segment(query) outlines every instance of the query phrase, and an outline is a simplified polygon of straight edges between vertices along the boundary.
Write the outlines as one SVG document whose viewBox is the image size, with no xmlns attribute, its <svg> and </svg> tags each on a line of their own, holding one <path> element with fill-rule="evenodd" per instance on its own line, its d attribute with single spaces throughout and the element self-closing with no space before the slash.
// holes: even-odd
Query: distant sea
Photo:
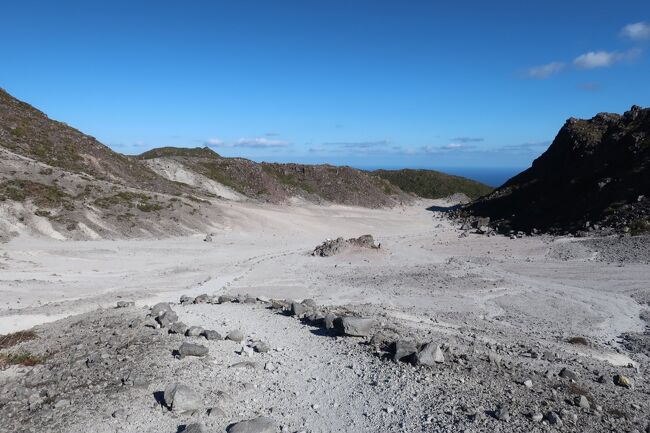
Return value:
<svg viewBox="0 0 650 433">
<path fill-rule="evenodd" d="M 481 182 L 490 186 L 495 187 L 500 186 L 508 180 L 527 168 L 525 167 L 397 167 L 377 166 L 375 167 L 356 167 L 363 170 L 375 170 L 379 169 L 392 170 L 396 170 L 404 168 L 425 169 L 435 170 L 445 173 L 464 177 Z"/>
</svg>

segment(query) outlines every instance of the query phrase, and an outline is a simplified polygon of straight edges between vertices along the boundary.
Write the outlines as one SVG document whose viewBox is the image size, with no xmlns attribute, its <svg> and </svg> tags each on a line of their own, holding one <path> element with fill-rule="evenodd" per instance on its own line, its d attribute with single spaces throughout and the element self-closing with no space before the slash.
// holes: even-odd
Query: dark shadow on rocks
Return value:
<svg viewBox="0 0 650 433">
<path fill-rule="evenodd" d="M 463 205 L 459 204 L 455 205 L 449 206 L 432 206 L 425 209 L 428 211 L 433 212 L 437 212 L 448 213 L 462 208 Z"/>
<path fill-rule="evenodd" d="M 187 428 L 187 426 L 186 424 L 182 424 L 178 426 L 177 429 L 176 433 L 180 433 L 184 432 Z"/>
<path fill-rule="evenodd" d="M 164 398 L 164 392 L 162 391 L 155 391 L 153 394 L 153 396 L 155 400 L 161 407 L 166 408 L 167 408 Z"/>
</svg>

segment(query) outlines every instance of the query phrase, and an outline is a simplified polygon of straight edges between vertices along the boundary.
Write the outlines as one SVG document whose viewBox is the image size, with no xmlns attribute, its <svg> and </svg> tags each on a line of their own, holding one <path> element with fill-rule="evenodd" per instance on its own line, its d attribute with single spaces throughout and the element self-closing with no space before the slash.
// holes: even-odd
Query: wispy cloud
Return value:
<svg viewBox="0 0 650 433">
<path fill-rule="evenodd" d="M 540 153 L 547 149 L 551 142 L 547 140 L 543 141 L 532 141 L 518 144 L 501 146 L 501 147 L 496 149 L 496 151 L 507 152 L 533 152 Z"/>
<path fill-rule="evenodd" d="M 276 132 L 266 132 L 264 135 L 268 137 L 276 137 L 280 135 L 280 133 Z"/>
<path fill-rule="evenodd" d="M 551 76 L 560 72 L 565 68 L 565 64 L 561 62 L 553 62 L 546 64 L 532 67 L 527 70 L 527 77 L 535 79 L 545 79 Z"/>
<path fill-rule="evenodd" d="M 389 140 L 384 139 L 384 140 L 369 141 L 345 142 L 327 142 L 322 145 L 329 146 L 339 146 L 349 148 L 369 148 L 385 146 L 391 143 Z"/>
<path fill-rule="evenodd" d="M 465 143 L 453 142 L 447 144 L 440 147 L 441 150 L 453 151 L 460 150 L 465 150 L 474 149 L 477 147 L 474 145 L 469 144 Z"/>
<path fill-rule="evenodd" d="M 638 23 L 627 24 L 621 31 L 621 35 L 628 38 L 636 41 L 646 39 L 650 39 L 650 25 L 644 22 L 636 22 Z"/>
<path fill-rule="evenodd" d="M 485 138 L 479 137 L 457 137 L 452 139 L 453 142 L 460 143 L 472 143 L 483 142 Z"/>
<path fill-rule="evenodd" d="M 641 50 L 638 48 L 634 48 L 623 52 L 613 51 L 610 52 L 606 51 L 594 51 L 588 52 L 579 56 L 574 59 L 573 64 L 578 67 L 584 69 L 589 69 L 609 67 L 616 63 L 627 60 L 631 60 L 637 57 L 641 54 Z"/>
<path fill-rule="evenodd" d="M 217 138 L 211 138 L 204 142 L 205 146 L 240 148 L 272 148 L 285 147 L 289 145 L 289 142 L 282 140 L 274 140 L 263 137 L 256 137 L 252 138 L 241 138 L 233 142 L 226 142 Z"/>
</svg>

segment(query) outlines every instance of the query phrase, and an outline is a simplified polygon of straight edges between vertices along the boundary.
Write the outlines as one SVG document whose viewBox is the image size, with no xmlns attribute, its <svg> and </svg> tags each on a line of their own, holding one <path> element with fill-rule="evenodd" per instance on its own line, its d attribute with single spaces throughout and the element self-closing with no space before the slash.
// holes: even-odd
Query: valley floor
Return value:
<svg viewBox="0 0 650 433">
<path fill-rule="evenodd" d="M 209 343 L 213 364 L 196 364 L 191 371 L 180 367 L 195 365 L 186 360 L 174 360 L 170 352 L 183 338 L 175 336 L 161 338 L 158 329 L 145 360 L 170 374 L 150 373 L 151 389 L 129 392 L 134 400 L 129 421 L 111 418 L 95 431 L 170 431 L 190 419 L 176 419 L 151 409 L 152 393 L 176 376 L 211 395 L 225 386 L 234 399 L 224 419 L 197 419 L 219 432 L 232 420 L 267 414 L 292 431 L 369 431 L 532 431 L 543 426 L 527 419 L 528 412 L 572 411 L 564 420 L 566 431 L 644 430 L 648 414 L 648 346 L 628 351 L 619 337 L 624 333 L 642 336 L 646 325 L 639 317 L 650 300 L 650 262 L 646 248 L 640 255 L 599 250 L 597 243 L 540 236 L 512 239 L 471 234 L 462 238 L 456 224 L 432 209 L 449 205 L 441 201 L 424 201 L 402 208 L 375 210 L 336 206 L 261 206 L 248 203 L 229 203 L 219 206 L 225 229 L 214 233 L 209 243 L 200 236 L 159 240 L 57 241 L 20 237 L 0 246 L 0 335 L 39 324 L 37 334 L 63 332 L 73 318 L 42 325 L 77 313 L 93 330 L 95 309 L 113 307 L 118 300 L 137 301 L 125 318 L 145 317 L 145 306 L 161 301 L 178 301 L 179 295 L 248 294 L 254 297 L 302 299 L 312 298 L 321 306 L 341 306 L 375 318 L 405 338 L 442 343 L 450 363 L 430 371 L 385 361 L 356 340 L 326 338 L 304 324 L 256 306 L 231 304 L 173 307 L 185 323 L 224 331 L 239 327 L 281 349 L 257 361 L 278 363 L 280 372 L 221 370 L 241 358 L 225 342 Z M 326 238 L 359 236 L 372 233 L 381 249 L 350 251 L 334 257 L 313 257 L 308 253 Z M 91 400 L 102 409 L 97 416 L 82 401 L 75 410 L 84 414 L 57 431 L 85 431 L 121 403 L 120 398 Z M 575 396 L 556 374 L 566 365 L 577 371 L 593 406 L 586 411 L 566 403 Z M 511 422 L 490 417 L 476 421 L 475 412 L 491 413 L 503 404 L 510 407 Z M 6 387 L 30 372 L 15 367 L 0 374 L 0 386 Z M 613 374 L 623 374 L 634 380 L 634 390 L 610 384 Z M 498 353 L 507 367 L 495 367 L 486 360 L 490 353 Z M 547 351 L 556 354 L 551 361 L 533 355 Z M 570 344 L 572 337 L 584 337 L 588 345 Z M 605 385 L 595 381 L 602 374 L 609 378 Z M 520 384 L 532 377 L 532 390 Z M 16 407 L 16 420 L 28 420 Z M 44 349 L 44 342 L 33 343 L 33 349 Z"/>
</svg>

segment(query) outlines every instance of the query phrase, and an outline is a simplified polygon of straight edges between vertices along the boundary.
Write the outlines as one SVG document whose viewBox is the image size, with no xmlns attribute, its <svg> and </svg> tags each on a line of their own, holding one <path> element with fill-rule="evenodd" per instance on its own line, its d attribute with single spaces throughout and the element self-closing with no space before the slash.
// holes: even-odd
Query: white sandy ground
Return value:
<svg viewBox="0 0 650 433">
<path fill-rule="evenodd" d="M 471 318 L 474 324 L 555 343 L 573 335 L 585 336 L 600 344 L 609 345 L 624 331 L 641 331 L 640 307 L 630 296 L 631 292 L 649 289 L 650 264 L 611 264 L 595 261 L 591 255 L 563 262 L 550 253 L 559 241 L 542 237 L 511 240 L 504 237 L 486 237 L 474 234 L 460 239 L 458 228 L 441 214 L 426 209 L 433 205 L 446 205 L 440 201 L 422 201 L 408 207 L 376 210 L 338 206 L 275 206 L 225 201 L 219 208 L 226 222 L 226 229 L 213 234 L 213 242 L 203 242 L 203 236 L 157 240 L 84 241 L 80 242 L 20 237 L 0 246 L 0 335 L 99 307 L 110 307 L 119 299 L 136 300 L 139 306 L 162 300 L 177 300 L 179 295 L 238 293 L 277 298 L 314 299 L 320 304 L 368 304 L 380 307 L 394 317 L 411 322 L 414 327 L 425 327 L 454 334 Z M 370 233 L 382 244 L 382 249 L 348 253 L 330 258 L 312 257 L 307 253 L 326 238 L 357 236 Z M 582 354 L 602 358 L 616 364 L 627 364 L 631 360 L 613 350 Z"/>
</svg>

